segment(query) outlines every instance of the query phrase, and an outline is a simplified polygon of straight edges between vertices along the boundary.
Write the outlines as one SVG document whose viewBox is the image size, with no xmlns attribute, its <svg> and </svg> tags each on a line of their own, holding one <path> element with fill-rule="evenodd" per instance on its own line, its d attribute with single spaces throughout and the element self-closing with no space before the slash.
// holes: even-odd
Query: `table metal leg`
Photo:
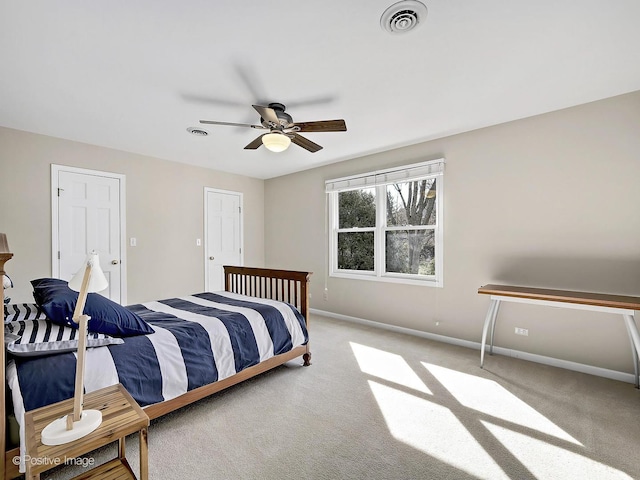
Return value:
<svg viewBox="0 0 640 480">
<path fill-rule="evenodd" d="M 638 367 L 640 347 L 640 335 L 638 331 L 636 323 L 633 315 L 624 314 L 623 316 L 628 333 L 630 338 L 633 358 L 635 378 L 635 387 L 640 389 L 640 383 Z"/>
<path fill-rule="evenodd" d="M 632 355 L 634 367 L 635 387 L 640 389 L 640 379 L 638 367 L 638 352 L 632 340 L 631 341 L 631 345 Z"/>
<path fill-rule="evenodd" d="M 491 299 L 491 301 L 484 324 L 483 329 L 482 339 L 481 346 L 481 358 L 480 367 L 483 368 L 487 334 L 490 326 L 492 326 L 492 330 L 495 328 L 495 321 L 499 305 L 499 300 L 495 299 Z M 491 341 L 493 344 L 493 331 L 492 332 L 491 337 Z"/>
<path fill-rule="evenodd" d="M 500 305 L 500 301 L 496 299 L 496 303 L 492 318 L 491 327 L 490 341 L 490 345 L 489 354 L 493 355 L 494 338 L 496 321 Z"/>
</svg>

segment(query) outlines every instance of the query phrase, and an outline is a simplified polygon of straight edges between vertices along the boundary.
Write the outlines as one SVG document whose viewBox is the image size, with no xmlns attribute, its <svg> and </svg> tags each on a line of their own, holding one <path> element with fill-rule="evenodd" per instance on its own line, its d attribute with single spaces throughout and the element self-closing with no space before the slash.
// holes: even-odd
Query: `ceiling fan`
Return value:
<svg viewBox="0 0 640 480">
<path fill-rule="evenodd" d="M 263 145 L 271 151 L 280 152 L 286 150 L 292 142 L 314 154 L 323 147 L 302 136 L 298 132 L 338 132 L 347 130 L 345 121 L 341 119 L 337 120 L 330 120 L 306 122 L 293 122 L 292 116 L 285 112 L 286 106 L 280 103 L 269 103 L 268 106 L 253 105 L 254 109 L 260 114 L 260 125 L 203 120 L 199 123 L 206 124 L 249 127 L 256 129 L 268 130 L 269 132 L 261 135 L 244 147 L 245 149 L 254 150 Z"/>
</svg>

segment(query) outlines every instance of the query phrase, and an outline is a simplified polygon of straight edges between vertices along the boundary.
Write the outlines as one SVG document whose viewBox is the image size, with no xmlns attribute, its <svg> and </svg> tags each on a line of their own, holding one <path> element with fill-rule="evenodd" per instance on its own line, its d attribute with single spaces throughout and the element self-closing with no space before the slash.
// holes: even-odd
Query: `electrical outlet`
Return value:
<svg viewBox="0 0 640 480">
<path fill-rule="evenodd" d="M 328 289 L 325 289 L 324 292 L 323 297 L 325 301 L 328 301 Z"/>
<path fill-rule="evenodd" d="M 528 336 L 528 329 L 517 327 L 515 327 L 515 334 L 524 336 Z"/>
</svg>

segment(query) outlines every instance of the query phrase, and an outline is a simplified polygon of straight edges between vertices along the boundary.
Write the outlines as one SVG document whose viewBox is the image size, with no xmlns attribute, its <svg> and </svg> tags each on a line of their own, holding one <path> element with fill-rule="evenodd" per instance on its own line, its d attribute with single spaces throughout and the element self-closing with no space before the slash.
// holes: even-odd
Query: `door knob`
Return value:
<svg viewBox="0 0 640 480">
<path fill-rule="evenodd" d="M 115 265 L 119 264 L 119 260 L 112 260 L 111 264 L 114 265 Z"/>
<path fill-rule="evenodd" d="M 215 257 L 214 256 L 210 256 L 209 259 L 210 260 L 214 260 Z"/>
</svg>

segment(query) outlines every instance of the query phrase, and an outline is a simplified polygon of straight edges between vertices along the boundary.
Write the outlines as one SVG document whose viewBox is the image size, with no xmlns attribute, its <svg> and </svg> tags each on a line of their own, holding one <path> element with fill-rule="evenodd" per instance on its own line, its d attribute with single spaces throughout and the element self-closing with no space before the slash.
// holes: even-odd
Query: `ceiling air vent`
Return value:
<svg viewBox="0 0 640 480">
<path fill-rule="evenodd" d="M 207 136 L 208 134 L 208 132 L 204 130 L 194 127 L 190 127 L 186 130 L 190 133 L 197 136 Z"/>
<path fill-rule="evenodd" d="M 404 0 L 392 5 L 384 11 L 380 20 L 382 28 L 392 34 L 402 34 L 410 31 L 425 21 L 427 14 L 427 8 L 422 2 L 411 0 Z"/>
</svg>

